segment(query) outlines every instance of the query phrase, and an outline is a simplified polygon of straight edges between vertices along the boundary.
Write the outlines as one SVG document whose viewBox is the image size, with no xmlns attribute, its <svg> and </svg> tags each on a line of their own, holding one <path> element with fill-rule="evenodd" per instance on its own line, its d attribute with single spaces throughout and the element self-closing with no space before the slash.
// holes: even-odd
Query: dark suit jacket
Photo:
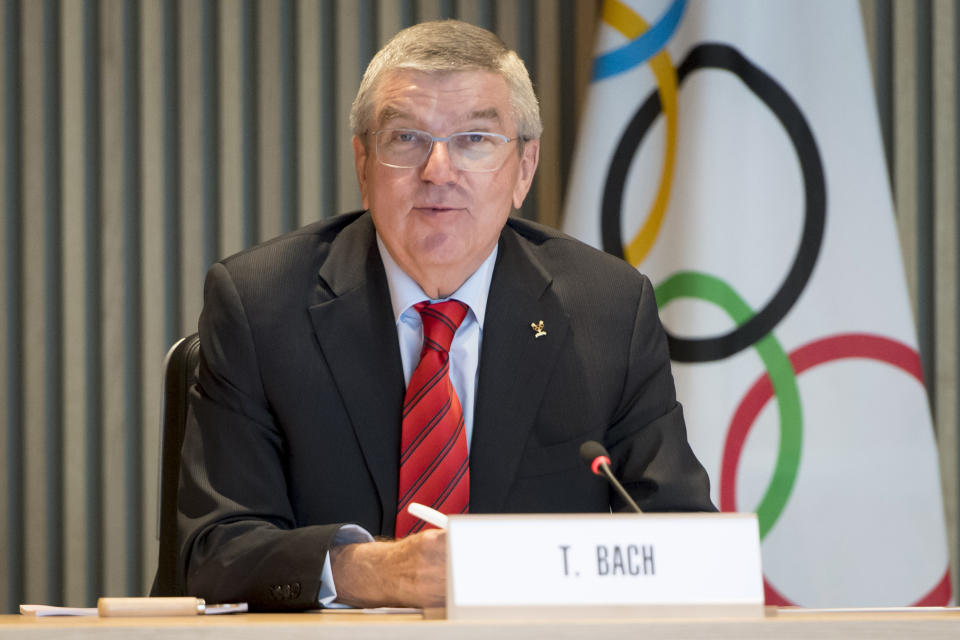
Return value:
<svg viewBox="0 0 960 640">
<path fill-rule="evenodd" d="M 181 558 L 188 592 L 215 601 L 246 601 L 258 609 L 316 608 L 322 565 L 340 523 L 358 523 L 375 535 L 392 535 L 395 520 L 401 411 L 405 387 L 388 288 L 369 213 L 354 213 L 305 227 L 215 264 L 208 273 L 200 322 L 201 359 L 184 442 L 180 497 Z M 649 280 L 625 263 L 542 226 L 511 219 L 502 233 L 483 329 L 470 460 L 471 512 L 600 512 L 625 506 L 603 480 L 589 473 L 577 453 L 582 442 L 593 438 L 610 450 L 614 469 L 643 510 L 712 510 L 706 473 L 688 446 L 681 408 L 676 400 L 667 347 Z M 530 323 L 542 320 L 547 335 L 537 339 Z"/>
</svg>

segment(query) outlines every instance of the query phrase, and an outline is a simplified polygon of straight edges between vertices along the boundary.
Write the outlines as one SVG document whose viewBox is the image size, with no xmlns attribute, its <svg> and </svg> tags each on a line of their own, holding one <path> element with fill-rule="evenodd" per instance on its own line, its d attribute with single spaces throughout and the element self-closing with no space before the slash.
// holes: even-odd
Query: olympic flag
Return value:
<svg viewBox="0 0 960 640">
<path fill-rule="evenodd" d="M 711 475 L 715 501 L 723 511 L 756 511 L 760 523 L 767 604 L 842 606 L 944 605 L 951 598 L 944 517 L 935 443 L 900 254 L 858 2 L 828 0 L 799 2 L 659 0 L 605 0 L 587 107 L 581 127 L 565 211 L 565 231 L 626 259 L 652 278 L 669 341 L 678 391 L 694 447 Z"/>
</svg>

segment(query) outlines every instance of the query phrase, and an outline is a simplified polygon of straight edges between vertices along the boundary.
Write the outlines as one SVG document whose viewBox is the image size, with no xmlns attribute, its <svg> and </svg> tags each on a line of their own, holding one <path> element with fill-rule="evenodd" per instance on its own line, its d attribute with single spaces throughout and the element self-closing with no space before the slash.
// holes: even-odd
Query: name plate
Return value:
<svg viewBox="0 0 960 640">
<path fill-rule="evenodd" d="M 724 617 L 763 616 L 764 601 L 758 524 L 755 514 L 617 514 L 569 515 L 466 515 L 449 517 L 447 540 L 447 617 L 451 619 L 505 618 L 664 617 Z"/>
</svg>

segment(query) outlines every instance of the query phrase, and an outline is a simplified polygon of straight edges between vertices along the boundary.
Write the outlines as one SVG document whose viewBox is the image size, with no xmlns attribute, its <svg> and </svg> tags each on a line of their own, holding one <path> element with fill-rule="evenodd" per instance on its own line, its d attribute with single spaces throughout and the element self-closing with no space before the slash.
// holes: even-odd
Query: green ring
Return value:
<svg viewBox="0 0 960 640">
<path fill-rule="evenodd" d="M 781 514 L 791 493 L 797 478 L 801 454 L 803 425 L 802 410 L 795 372 L 787 354 L 771 332 L 753 345 L 764 364 L 771 381 L 777 401 L 780 423 L 780 440 L 778 454 L 773 476 L 756 511 L 761 540 L 767 535 Z M 749 320 L 754 314 L 745 301 L 733 288 L 718 278 L 697 272 L 677 272 L 654 288 L 659 310 L 675 299 L 686 297 L 712 302 L 724 310 L 738 326 Z"/>
</svg>

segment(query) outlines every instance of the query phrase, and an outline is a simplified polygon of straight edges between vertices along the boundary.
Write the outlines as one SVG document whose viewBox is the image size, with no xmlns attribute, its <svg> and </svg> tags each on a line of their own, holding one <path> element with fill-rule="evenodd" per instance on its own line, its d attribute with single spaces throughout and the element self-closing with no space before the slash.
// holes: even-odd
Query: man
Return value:
<svg viewBox="0 0 960 640">
<path fill-rule="evenodd" d="M 406 515 L 406 504 L 425 501 L 447 512 L 601 512 L 624 507 L 603 481 L 587 472 L 577 454 L 582 441 L 604 441 L 629 491 L 644 510 L 711 510 L 707 476 L 688 446 L 651 285 L 629 265 L 540 226 L 508 218 L 512 207 L 521 207 L 539 161 L 539 108 L 523 63 L 490 32 L 457 21 L 419 24 L 398 34 L 369 64 L 351 114 L 356 169 L 366 211 L 337 217 L 272 240 L 214 265 L 208 275 L 200 324 L 201 360 L 184 443 L 180 499 L 181 553 L 187 591 L 214 601 L 246 600 L 257 609 L 304 609 L 335 602 L 359 605 L 440 605 L 444 595 L 444 534 Z M 366 533 L 397 539 L 372 541 Z M 437 451 L 424 450 L 436 435 Z"/>
</svg>

